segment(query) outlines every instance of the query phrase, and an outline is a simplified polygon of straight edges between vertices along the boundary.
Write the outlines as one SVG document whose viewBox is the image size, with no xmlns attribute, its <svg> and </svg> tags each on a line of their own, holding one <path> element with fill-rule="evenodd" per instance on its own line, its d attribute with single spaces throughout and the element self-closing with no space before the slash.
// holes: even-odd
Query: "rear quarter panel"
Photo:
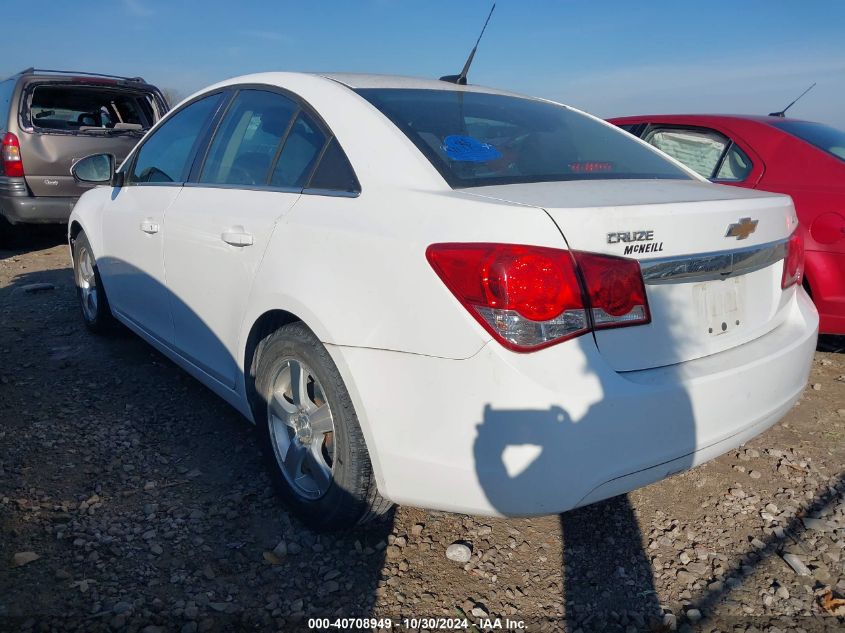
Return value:
<svg viewBox="0 0 845 633">
<path fill-rule="evenodd" d="M 560 248 L 566 247 L 562 237 L 546 214 L 540 209 L 480 200 L 455 192 L 416 192 L 402 188 L 366 190 L 357 199 L 303 195 L 276 227 L 255 282 L 241 337 L 242 350 L 252 324 L 267 310 L 284 309 L 302 318 L 324 343 L 342 346 L 376 348 L 457 359 L 466 358 L 476 353 L 490 338 L 448 290 L 426 260 L 425 251 L 430 244 L 440 242 L 498 242 L 523 243 Z"/>
</svg>

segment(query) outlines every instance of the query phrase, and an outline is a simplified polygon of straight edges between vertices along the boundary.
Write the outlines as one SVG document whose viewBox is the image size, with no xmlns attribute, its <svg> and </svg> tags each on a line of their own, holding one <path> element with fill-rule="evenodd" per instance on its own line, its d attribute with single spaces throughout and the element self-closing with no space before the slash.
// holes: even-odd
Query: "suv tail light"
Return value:
<svg viewBox="0 0 845 633">
<path fill-rule="evenodd" d="M 784 264 L 782 276 L 782 288 L 786 289 L 802 280 L 804 265 L 804 244 L 800 229 L 796 229 L 787 242 L 787 251 L 784 260 Z"/>
<path fill-rule="evenodd" d="M 1 155 L 4 173 L 8 177 L 24 177 L 24 172 L 23 165 L 21 157 L 19 140 L 14 133 L 6 133 L 2 142 L 2 155 Z"/>
<path fill-rule="evenodd" d="M 428 246 L 426 256 L 433 269 L 470 314 L 504 346 L 515 351 L 531 351 L 564 341 L 598 328 L 618 327 L 648 323 L 650 319 L 641 273 L 637 260 L 533 246 L 481 243 L 447 243 Z"/>
</svg>

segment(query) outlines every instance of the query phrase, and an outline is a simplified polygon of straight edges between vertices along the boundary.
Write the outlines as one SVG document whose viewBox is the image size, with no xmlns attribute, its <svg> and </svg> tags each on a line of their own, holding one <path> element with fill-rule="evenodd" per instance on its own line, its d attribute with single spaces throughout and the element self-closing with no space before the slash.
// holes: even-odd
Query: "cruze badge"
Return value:
<svg viewBox="0 0 845 633">
<path fill-rule="evenodd" d="M 607 244 L 614 244 L 625 243 L 623 255 L 628 255 L 636 253 L 647 253 L 663 251 L 663 242 L 654 242 L 654 230 L 638 230 L 634 231 L 616 232 L 607 234 Z M 637 242 L 651 242 L 646 244 Z"/>
<path fill-rule="evenodd" d="M 730 224 L 725 235 L 725 238 L 734 237 L 738 240 L 747 239 L 751 233 L 755 232 L 759 220 L 753 220 L 749 217 L 741 218 L 741 219 L 736 223 Z"/>
</svg>

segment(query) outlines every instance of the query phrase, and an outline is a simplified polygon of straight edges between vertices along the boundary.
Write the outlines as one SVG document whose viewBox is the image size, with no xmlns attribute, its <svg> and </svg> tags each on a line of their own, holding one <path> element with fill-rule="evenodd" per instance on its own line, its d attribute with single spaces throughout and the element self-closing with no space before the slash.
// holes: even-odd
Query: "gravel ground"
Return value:
<svg viewBox="0 0 845 633">
<path fill-rule="evenodd" d="M 103 339 L 87 334 L 78 315 L 67 254 L 59 232 L 46 231 L 18 251 L 0 251 L 0 571 L 0 630 L 158 631 L 306 630 L 309 617 L 391 617 L 402 630 L 401 617 L 465 617 L 476 631 L 523 620 L 525 631 L 680 630 L 731 631 L 844 630 L 845 544 L 845 359 L 843 339 L 828 339 L 819 347 L 807 393 L 783 422 L 744 447 L 696 469 L 627 495 L 556 517 L 499 521 L 402 507 L 381 522 L 342 536 L 316 536 L 290 517 L 279 504 L 261 467 L 255 433 L 222 401 L 130 333 Z M 447 559 L 446 547 L 457 542 L 471 549 L 468 563 Z"/>
</svg>

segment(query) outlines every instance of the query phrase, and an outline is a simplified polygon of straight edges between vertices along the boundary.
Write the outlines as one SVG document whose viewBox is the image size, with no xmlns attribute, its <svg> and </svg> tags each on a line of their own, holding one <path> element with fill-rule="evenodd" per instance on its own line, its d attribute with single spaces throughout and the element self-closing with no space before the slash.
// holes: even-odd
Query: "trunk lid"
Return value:
<svg viewBox="0 0 845 633">
<path fill-rule="evenodd" d="M 783 244 L 798 224 L 790 197 L 693 181 L 647 180 L 607 180 L 539 183 L 472 188 L 467 193 L 544 209 L 560 230 L 570 249 L 634 258 L 641 262 L 652 319 L 647 325 L 595 331 L 595 340 L 604 358 L 616 371 L 631 371 L 669 365 L 717 353 L 753 340 L 776 328 L 785 318 L 788 294 L 781 290 Z"/>
</svg>

